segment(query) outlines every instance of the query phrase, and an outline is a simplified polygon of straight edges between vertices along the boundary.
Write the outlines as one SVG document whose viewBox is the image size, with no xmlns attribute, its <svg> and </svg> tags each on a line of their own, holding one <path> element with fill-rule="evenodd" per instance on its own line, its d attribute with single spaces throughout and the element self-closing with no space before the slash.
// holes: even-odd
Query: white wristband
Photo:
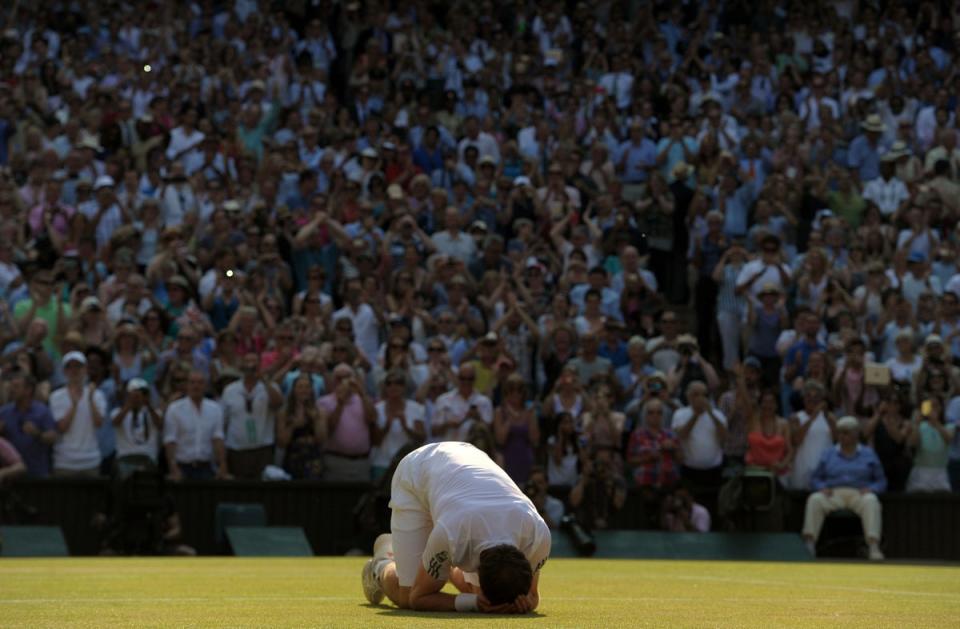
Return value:
<svg viewBox="0 0 960 629">
<path fill-rule="evenodd" d="M 457 612 L 474 612 L 479 611 L 478 602 L 478 594 L 461 593 L 456 595 L 455 600 L 455 608 Z"/>
</svg>

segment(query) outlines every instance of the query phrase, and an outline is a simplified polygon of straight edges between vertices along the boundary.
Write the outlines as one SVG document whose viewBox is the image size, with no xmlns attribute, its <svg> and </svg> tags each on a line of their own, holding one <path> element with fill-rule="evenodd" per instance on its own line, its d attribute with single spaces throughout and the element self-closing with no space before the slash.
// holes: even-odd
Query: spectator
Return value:
<svg viewBox="0 0 960 629">
<path fill-rule="evenodd" d="M 777 414 L 778 396 L 773 390 L 766 390 L 761 394 L 758 408 L 752 417 L 747 435 L 748 449 L 744 459 L 746 465 L 765 469 L 781 479 L 788 473 L 792 462 L 793 452 L 789 422 Z"/>
<path fill-rule="evenodd" d="M 627 448 L 626 462 L 632 469 L 634 486 L 641 490 L 644 501 L 644 513 L 653 516 L 660 513 L 662 498 L 676 486 L 680 478 L 680 461 L 682 454 L 679 440 L 674 432 L 666 428 L 663 423 L 664 405 L 658 400 L 651 400 L 644 408 L 642 422 L 631 432 Z"/>
<path fill-rule="evenodd" d="M 887 478 L 889 491 L 903 491 L 913 463 L 909 443 L 914 427 L 909 417 L 902 415 L 901 407 L 904 406 L 895 389 L 878 404 L 871 418 L 864 427 L 864 435 L 880 460 Z"/>
<path fill-rule="evenodd" d="M 947 472 L 948 456 L 948 448 L 955 436 L 956 426 L 946 423 L 942 399 L 931 396 L 922 402 L 913 419 L 913 428 L 909 436 L 909 443 L 915 450 L 913 465 L 907 480 L 906 488 L 907 492 L 932 491 L 950 491 L 950 482 Z"/>
<path fill-rule="evenodd" d="M 74 351 L 66 354 L 62 361 L 66 384 L 52 393 L 50 399 L 50 410 L 60 435 L 53 447 L 53 476 L 98 476 L 100 469 L 101 453 L 97 443 L 96 431 L 102 426 L 107 410 L 106 400 L 95 384 L 87 380 L 87 359 L 82 353 Z"/>
<path fill-rule="evenodd" d="M 819 383 L 811 381 L 805 384 L 803 390 L 803 409 L 790 417 L 790 431 L 795 451 L 794 463 L 787 484 L 791 489 L 809 489 L 811 476 L 823 455 L 833 444 L 836 432 L 836 418 L 828 408 L 823 387 Z"/>
<path fill-rule="evenodd" d="M 26 474 L 33 478 L 43 478 L 49 476 L 51 469 L 51 448 L 58 439 L 57 426 L 48 406 L 36 399 L 36 381 L 30 374 L 15 371 L 8 381 L 7 395 L 11 401 L 0 407 L 0 435 L 9 441 L 16 449 L 26 467 Z"/>
<path fill-rule="evenodd" d="M 578 521 L 589 529 L 607 529 L 611 523 L 610 519 L 623 508 L 626 498 L 626 486 L 622 478 L 615 471 L 612 459 L 612 453 L 608 450 L 600 450 L 584 461 L 581 476 L 578 482 L 572 489 L 569 496 L 569 504 L 576 512 Z"/>
<path fill-rule="evenodd" d="M 558 529 L 563 521 L 565 509 L 562 501 L 548 493 L 547 475 L 542 467 L 533 467 L 530 471 L 529 478 L 525 486 L 525 492 L 532 501 L 538 512 L 551 529 Z"/>
<path fill-rule="evenodd" d="M 324 458 L 326 471 L 323 478 L 330 480 L 366 482 L 371 478 L 369 458 L 371 446 L 371 428 L 377 420 L 377 411 L 352 367 L 345 363 L 339 363 L 333 370 L 333 391 L 317 401 L 326 424 L 328 433 Z"/>
<path fill-rule="evenodd" d="M 254 353 L 246 353 L 241 362 L 242 378 L 226 386 L 221 394 L 221 403 L 223 410 L 227 464 L 233 476 L 240 479 L 259 479 L 264 468 L 274 462 L 275 422 L 275 412 L 283 405 L 283 397 L 277 384 L 264 380 L 261 369 L 261 357 Z"/>
<path fill-rule="evenodd" d="M 207 385 L 206 375 L 202 372 L 193 368 L 185 380 L 186 394 L 168 405 L 163 419 L 164 429 L 163 441 L 170 478 L 175 481 L 192 480 L 226 479 L 230 477 L 224 441 L 224 426 L 223 413 L 220 405 L 204 396 Z"/>
<path fill-rule="evenodd" d="M 679 439 L 682 449 L 682 460 L 681 477 L 695 487 L 716 491 L 722 483 L 723 444 L 727 434 L 727 419 L 722 412 L 715 408 L 709 399 L 706 385 L 700 381 L 693 381 L 686 387 L 686 396 L 687 406 L 679 409 L 673 414 L 671 427 Z"/>
<path fill-rule="evenodd" d="M 27 473 L 26 467 L 20 455 L 14 446 L 4 438 L 0 437 L 0 487 L 14 479 Z"/>
<path fill-rule="evenodd" d="M 504 460 L 504 468 L 517 485 L 524 485 L 528 481 L 535 457 L 535 451 L 540 443 L 540 431 L 534 410 L 527 405 L 526 394 L 526 383 L 520 374 L 514 373 L 508 377 L 502 391 L 503 399 L 502 404 L 494 411 L 493 428 L 495 438 Z"/>
<path fill-rule="evenodd" d="M 301 373 L 293 382 L 284 407 L 278 411 L 276 422 L 276 443 L 278 451 L 278 460 L 282 461 L 283 467 L 294 479 L 316 480 L 323 478 L 324 470 L 323 448 L 328 435 L 326 417 L 317 407 L 315 391 L 309 376 Z"/>
<path fill-rule="evenodd" d="M 384 380 L 382 400 L 376 404 L 377 419 L 372 429 L 372 441 L 374 445 L 371 451 L 370 464 L 374 482 L 386 473 L 397 454 L 406 446 L 416 446 L 424 442 L 426 435 L 423 405 L 406 398 L 406 374 L 400 369 L 391 369 Z"/>
<path fill-rule="evenodd" d="M 709 532 L 711 527 L 711 518 L 710 513 L 706 507 L 694 501 L 693 497 L 687 489 L 680 487 L 662 500 L 663 508 L 661 514 L 661 528 L 666 531 L 677 532 L 697 532 L 702 533 Z"/>
<path fill-rule="evenodd" d="M 547 477 L 550 485 L 564 487 L 572 487 L 577 483 L 580 458 L 580 440 L 576 434 L 573 416 L 569 413 L 561 412 L 556 417 L 556 432 L 547 438 Z"/>
<path fill-rule="evenodd" d="M 881 560 L 885 558 L 879 547 L 881 536 L 881 506 L 877 494 L 884 492 L 887 486 L 881 463 L 872 449 L 859 443 L 859 419 L 847 416 L 837 421 L 838 446 L 825 451 L 812 476 L 811 483 L 812 494 L 807 499 L 803 530 L 803 536 L 812 555 L 816 554 L 816 544 L 824 519 L 829 513 L 844 508 L 852 510 L 861 518 L 871 560 Z"/>
<path fill-rule="evenodd" d="M 146 381 L 139 378 L 132 378 L 125 386 L 122 406 L 114 411 L 111 421 L 116 431 L 117 465 L 128 464 L 157 468 L 161 437 L 163 433 L 163 417 L 153 406 L 149 386 Z"/>
<path fill-rule="evenodd" d="M 474 389 L 476 374 L 474 366 L 468 363 L 461 366 L 456 376 L 457 383 L 454 388 L 437 398 L 436 407 L 431 422 L 432 436 L 437 440 L 466 440 L 473 424 L 481 422 L 489 427 L 493 420 L 493 409 L 489 398 Z"/>
</svg>

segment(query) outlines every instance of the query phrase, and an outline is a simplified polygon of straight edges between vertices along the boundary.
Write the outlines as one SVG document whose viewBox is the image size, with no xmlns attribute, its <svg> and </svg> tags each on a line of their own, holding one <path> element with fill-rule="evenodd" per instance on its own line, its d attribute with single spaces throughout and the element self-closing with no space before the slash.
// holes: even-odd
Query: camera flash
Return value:
<svg viewBox="0 0 960 629">
<path fill-rule="evenodd" d="M 152 69 L 151 65 L 147 64 L 143 66 L 143 71 L 147 73 L 151 72 L 153 70 Z"/>
<path fill-rule="evenodd" d="M 235 275 L 234 274 L 233 270 L 227 270 L 226 273 L 226 277 L 231 278 Z"/>
</svg>

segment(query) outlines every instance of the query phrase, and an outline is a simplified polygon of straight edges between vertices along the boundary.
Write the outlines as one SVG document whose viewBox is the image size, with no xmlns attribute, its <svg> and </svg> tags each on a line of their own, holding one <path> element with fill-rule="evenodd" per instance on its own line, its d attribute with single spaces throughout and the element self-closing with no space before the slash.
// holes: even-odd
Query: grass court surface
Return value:
<svg viewBox="0 0 960 629">
<path fill-rule="evenodd" d="M 228 558 L 72 559 L 0 559 L 0 627 L 403 627 L 407 629 L 423 627 L 514 627 L 826 627 L 957 627 L 960 617 L 960 568 L 838 563 L 760 563 L 558 559 L 547 562 L 541 581 L 541 605 L 535 614 L 522 617 L 417 613 L 366 604 L 360 585 L 361 558 L 259 559 Z"/>
</svg>

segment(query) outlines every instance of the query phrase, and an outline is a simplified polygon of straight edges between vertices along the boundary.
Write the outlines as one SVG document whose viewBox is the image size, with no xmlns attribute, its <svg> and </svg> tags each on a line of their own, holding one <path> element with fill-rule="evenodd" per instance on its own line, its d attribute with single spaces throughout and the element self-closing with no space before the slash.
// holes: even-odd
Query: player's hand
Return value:
<svg viewBox="0 0 960 629">
<path fill-rule="evenodd" d="M 515 613 L 515 603 L 505 603 L 497 605 L 494 605 L 489 602 L 484 595 L 480 594 L 478 597 L 477 602 L 479 611 L 483 613 L 496 614 L 502 614 Z"/>
<path fill-rule="evenodd" d="M 514 613 L 518 613 L 523 614 L 531 612 L 535 608 L 535 604 L 531 595 L 527 594 L 525 595 L 519 595 L 513 604 L 515 611 Z"/>
</svg>

